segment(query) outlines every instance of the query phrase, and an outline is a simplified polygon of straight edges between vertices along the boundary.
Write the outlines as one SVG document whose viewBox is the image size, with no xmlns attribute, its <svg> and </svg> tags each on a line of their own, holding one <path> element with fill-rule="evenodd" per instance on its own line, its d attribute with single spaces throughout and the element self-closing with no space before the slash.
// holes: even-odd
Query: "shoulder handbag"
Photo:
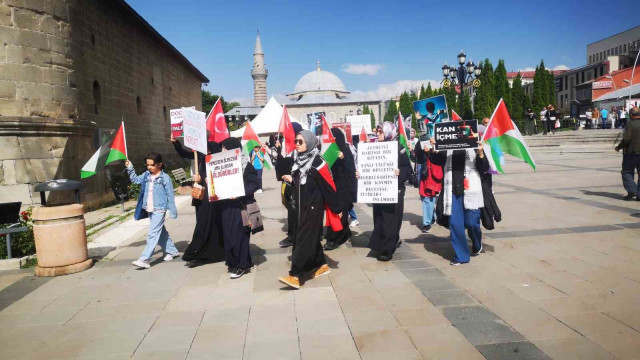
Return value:
<svg viewBox="0 0 640 360">
<path fill-rule="evenodd" d="M 262 217 L 257 201 L 246 205 L 246 210 L 249 220 L 252 234 L 260 232 L 264 230 Z"/>
</svg>

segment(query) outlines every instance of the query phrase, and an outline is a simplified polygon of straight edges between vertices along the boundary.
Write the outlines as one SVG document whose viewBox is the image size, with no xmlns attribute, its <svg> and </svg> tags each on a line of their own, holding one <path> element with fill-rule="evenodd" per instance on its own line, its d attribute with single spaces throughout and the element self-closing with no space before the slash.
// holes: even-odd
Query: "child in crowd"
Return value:
<svg viewBox="0 0 640 360">
<path fill-rule="evenodd" d="M 134 216 L 135 220 L 150 217 L 150 225 L 147 240 L 147 244 L 139 259 L 132 262 L 132 264 L 142 269 L 146 269 L 150 268 L 149 259 L 151 258 L 156 245 L 160 245 L 165 254 L 164 261 L 171 261 L 174 257 L 178 256 L 179 252 L 173 243 L 164 225 L 166 211 L 169 211 L 171 218 L 177 218 L 177 212 L 174 197 L 174 192 L 171 178 L 162 170 L 163 166 L 161 154 L 152 152 L 147 155 L 145 159 L 147 171 L 138 176 L 129 160 L 125 162 L 126 169 L 128 173 L 132 183 L 141 185 L 140 193 Z"/>
</svg>

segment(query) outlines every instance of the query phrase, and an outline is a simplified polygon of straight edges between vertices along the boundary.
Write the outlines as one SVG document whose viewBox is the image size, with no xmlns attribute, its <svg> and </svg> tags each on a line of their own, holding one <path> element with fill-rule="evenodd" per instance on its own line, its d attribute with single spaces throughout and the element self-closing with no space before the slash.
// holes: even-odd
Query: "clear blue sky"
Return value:
<svg viewBox="0 0 640 360">
<path fill-rule="evenodd" d="M 571 68 L 585 64 L 587 44 L 639 25 L 640 19 L 637 15 L 637 2 L 617 0 L 599 1 L 458 1 L 459 6 L 453 7 L 451 2 L 431 1 L 406 1 L 396 4 L 391 1 L 341 1 L 327 0 L 278 1 L 128 0 L 126 1 L 211 80 L 207 89 L 228 99 L 253 99 L 253 87 L 250 72 L 253 62 L 256 29 L 260 30 L 268 74 L 268 95 L 291 93 L 299 77 L 316 68 L 316 61 L 320 60 L 322 69 L 338 74 L 349 91 L 372 91 L 405 80 L 441 80 L 441 67 L 445 61 L 453 64 L 461 48 L 475 61 L 489 57 L 496 66 L 498 59 L 504 59 L 508 71 L 534 67 L 543 58 L 547 67 L 565 65 Z M 382 65 L 375 75 L 346 73 L 346 64 Z"/>
</svg>

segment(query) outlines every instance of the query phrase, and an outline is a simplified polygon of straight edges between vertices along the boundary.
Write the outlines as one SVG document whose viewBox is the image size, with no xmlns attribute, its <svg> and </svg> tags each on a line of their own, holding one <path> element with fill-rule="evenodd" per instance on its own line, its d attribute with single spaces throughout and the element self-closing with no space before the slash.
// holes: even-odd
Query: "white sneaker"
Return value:
<svg viewBox="0 0 640 360">
<path fill-rule="evenodd" d="M 263 190 L 262 189 L 258 189 L 256 192 L 256 193 L 261 194 L 263 193 Z"/>
<path fill-rule="evenodd" d="M 172 260 L 180 254 L 178 253 L 176 254 L 167 254 L 164 258 L 163 260 L 166 261 L 170 261 Z"/>
<path fill-rule="evenodd" d="M 358 220 L 354 220 L 350 223 L 350 227 L 355 227 L 359 225 L 359 221 Z"/>
<path fill-rule="evenodd" d="M 149 262 L 146 261 L 136 260 L 132 262 L 132 264 L 140 268 L 147 269 L 151 268 Z"/>
</svg>

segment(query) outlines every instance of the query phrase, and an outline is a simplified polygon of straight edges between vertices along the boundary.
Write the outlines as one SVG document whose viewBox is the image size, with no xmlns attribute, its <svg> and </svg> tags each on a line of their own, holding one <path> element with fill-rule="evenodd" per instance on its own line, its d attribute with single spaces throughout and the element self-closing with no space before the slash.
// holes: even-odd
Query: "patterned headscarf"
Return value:
<svg viewBox="0 0 640 360">
<path fill-rule="evenodd" d="M 379 125 L 378 124 L 377 129 L 383 130 L 382 131 L 384 135 L 384 141 L 391 141 L 396 139 L 397 135 L 397 127 L 394 123 L 387 121 L 386 121 L 381 124 L 383 125 Z"/>
</svg>

